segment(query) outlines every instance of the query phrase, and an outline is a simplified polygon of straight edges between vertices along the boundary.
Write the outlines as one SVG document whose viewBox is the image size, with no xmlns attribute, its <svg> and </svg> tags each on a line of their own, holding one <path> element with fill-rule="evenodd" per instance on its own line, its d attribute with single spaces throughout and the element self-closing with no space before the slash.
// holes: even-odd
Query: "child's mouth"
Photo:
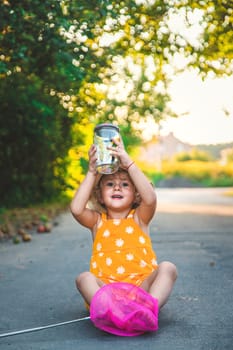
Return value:
<svg viewBox="0 0 233 350">
<path fill-rule="evenodd" d="M 114 199 L 121 199 L 124 197 L 122 195 L 118 195 L 116 194 L 111 197 Z"/>
</svg>

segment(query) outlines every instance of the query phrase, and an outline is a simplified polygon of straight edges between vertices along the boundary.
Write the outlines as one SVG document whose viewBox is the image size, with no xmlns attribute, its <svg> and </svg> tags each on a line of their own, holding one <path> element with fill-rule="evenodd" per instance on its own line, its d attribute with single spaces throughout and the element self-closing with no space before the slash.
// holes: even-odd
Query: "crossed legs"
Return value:
<svg viewBox="0 0 233 350">
<path fill-rule="evenodd" d="M 172 289 L 177 277 L 177 270 L 175 265 L 166 261 L 159 264 L 158 269 L 151 274 L 146 280 L 144 280 L 140 286 L 155 298 L 158 299 L 158 304 L 160 308 L 166 303 L 171 293 Z M 90 305 L 92 299 L 95 294 L 104 284 L 101 280 L 96 278 L 92 273 L 88 272 L 83 272 L 78 276 L 76 280 L 76 284 L 77 288 L 83 297 L 86 303 Z"/>
<path fill-rule="evenodd" d="M 154 271 L 147 279 L 143 281 L 140 287 L 147 291 L 151 295 L 158 300 L 158 305 L 160 309 L 167 301 L 172 291 L 175 282 L 177 277 L 177 270 L 175 265 L 169 262 L 165 261 L 161 263 L 160 263 L 157 270 Z"/>
<path fill-rule="evenodd" d="M 90 305 L 92 299 L 95 294 L 104 284 L 101 280 L 97 278 L 90 272 L 82 272 L 76 279 L 76 286 L 82 296 L 87 304 Z"/>
</svg>

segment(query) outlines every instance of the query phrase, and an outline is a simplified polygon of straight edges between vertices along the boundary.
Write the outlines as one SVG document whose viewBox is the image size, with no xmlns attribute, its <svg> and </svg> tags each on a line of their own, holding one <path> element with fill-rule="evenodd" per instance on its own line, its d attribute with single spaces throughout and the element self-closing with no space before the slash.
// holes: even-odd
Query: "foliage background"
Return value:
<svg viewBox="0 0 233 350">
<path fill-rule="evenodd" d="M 87 150 L 92 141 L 93 128 L 98 122 L 109 121 L 119 124 L 128 151 L 132 152 L 140 142 L 146 123 L 152 120 L 159 125 L 160 120 L 169 116 L 178 117 L 167 107 L 170 100 L 167 89 L 171 76 L 178 73 L 174 63 L 174 58 L 184 57 L 186 64 L 183 69 L 194 67 L 204 79 L 210 73 L 219 76 L 232 74 L 233 44 L 233 5 L 232 1 L 162 1 L 158 0 L 112 1 L 54 1 L 24 0 L 20 1 L 2 0 L 0 4 L 0 164 L 1 171 L 0 180 L 0 207 L 18 207 L 58 200 L 71 193 L 83 177 L 87 167 Z M 184 31 L 174 31 L 169 24 L 173 16 L 178 16 L 184 23 L 187 29 L 199 24 L 200 30 L 195 41 L 191 41 Z M 165 68 L 170 65 L 170 76 Z"/>
</svg>

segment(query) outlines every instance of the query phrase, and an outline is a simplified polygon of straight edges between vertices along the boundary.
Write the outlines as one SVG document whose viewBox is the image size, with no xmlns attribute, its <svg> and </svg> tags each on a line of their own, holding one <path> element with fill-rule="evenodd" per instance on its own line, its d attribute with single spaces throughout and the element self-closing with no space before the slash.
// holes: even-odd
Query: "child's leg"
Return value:
<svg viewBox="0 0 233 350">
<path fill-rule="evenodd" d="M 170 296 L 172 289 L 177 277 L 177 270 L 175 265 L 169 262 L 163 262 L 161 263 L 160 263 L 157 270 L 153 272 L 151 276 L 150 276 L 142 283 L 141 287 L 151 294 L 154 298 L 158 299 L 159 308 L 161 308 L 167 301 L 169 296 Z"/>
<path fill-rule="evenodd" d="M 94 295 L 104 284 L 101 280 L 97 279 L 91 272 L 82 272 L 76 279 L 76 284 L 77 288 L 87 303 L 89 306 Z"/>
</svg>

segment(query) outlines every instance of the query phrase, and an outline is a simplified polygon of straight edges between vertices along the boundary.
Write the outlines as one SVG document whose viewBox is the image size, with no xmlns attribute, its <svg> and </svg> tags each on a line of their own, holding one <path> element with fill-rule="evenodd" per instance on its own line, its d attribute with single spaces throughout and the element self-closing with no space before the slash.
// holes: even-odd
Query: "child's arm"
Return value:
<svg viewBox="0 0 233 350">
<path fill-rule="evenodd" d="M 96 148 L 93 144 L 89 151 L 89 169 L 83 181 L 76 192 L 70 206 L 71 211 L 76 220 L 81 224 L 86 227 L 92 229 L 96 223 L 98 219 L 98 214 L 97 212 L 86 207 L 91 195 L 93 189 L 95 184 L 96 176 L 97 175 L 95 166 L 96 158 Z"/>
<path fill-rule="evenodd" d="M 157 199 L 154 187 L 153 186 L 148 180 L 141 170 L 134 163 L 129 167 L 128 172 L 141 198 L 141 202 L 139 206 L 136 210 L 137 214 L 139 218 L 143 223 L 147 224 L 150 222 L 154 215 L 156 209 L 157 203 Z"/>
<path fill-rule="evenodd" d="M 133 182 L 141 198 L 141 202 L 139 206 L 136 211 L 139 218 L 143 223 L 147 225 L 150 221 L 155 213 L 157 201 L 155 191 L 152 185 L 147 178 L 143 173 L 136 165 L 129 156 L 125 150 L 122 142 L 114 141 L 117 146 L 116 148 L 111 148 L 113 154 L 117 156 L 120 160 L 121 166 L 128 171 L 129 175 Z"/>
</svg>

